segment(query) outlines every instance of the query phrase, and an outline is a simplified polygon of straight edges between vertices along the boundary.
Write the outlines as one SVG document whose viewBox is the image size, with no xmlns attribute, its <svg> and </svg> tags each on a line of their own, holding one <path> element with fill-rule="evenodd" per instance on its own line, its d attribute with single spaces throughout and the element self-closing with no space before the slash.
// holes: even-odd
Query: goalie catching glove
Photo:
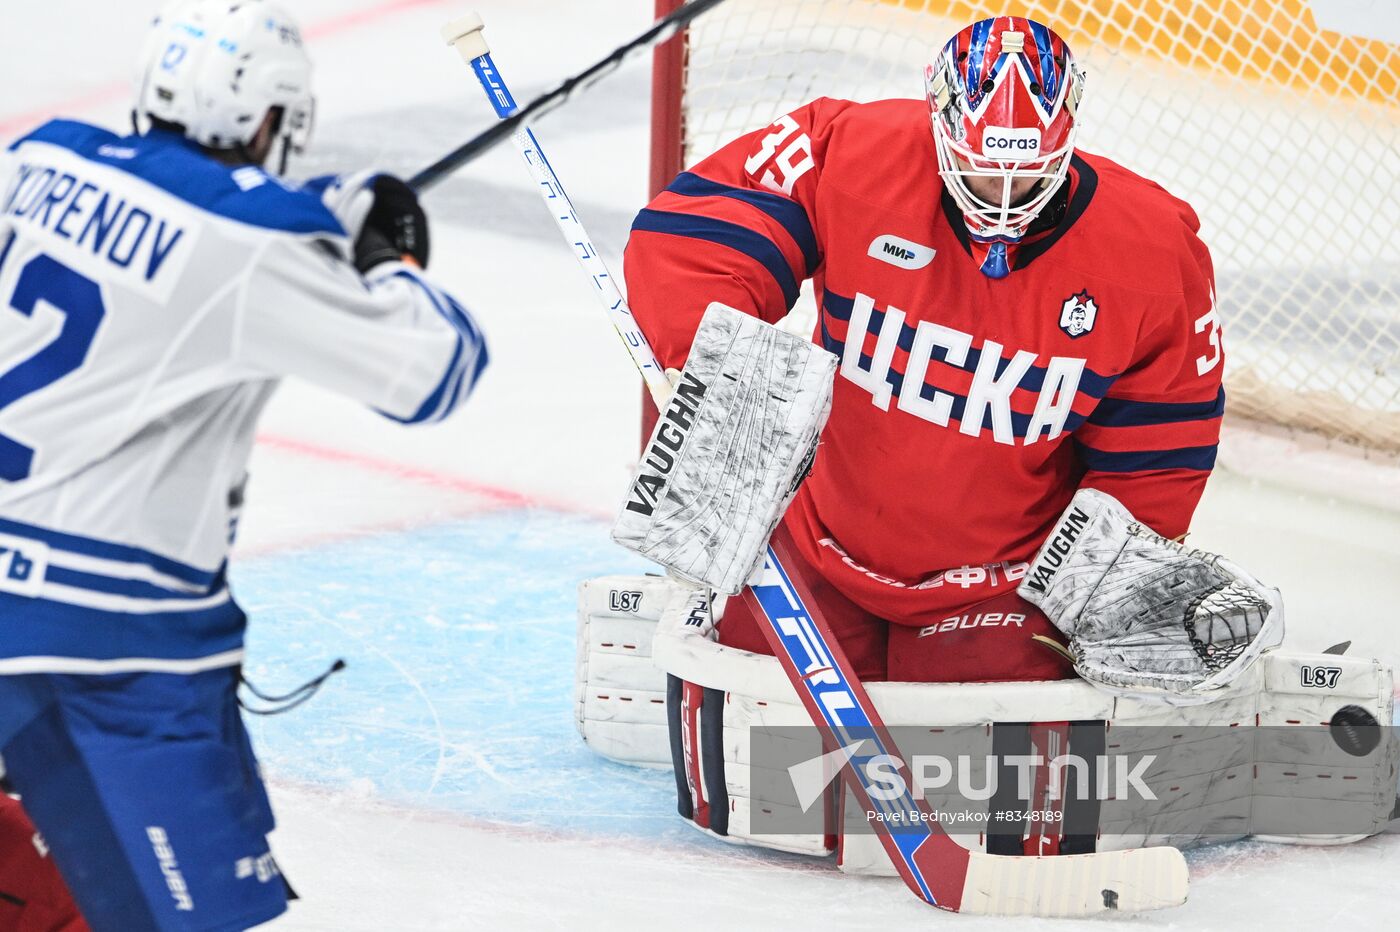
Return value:
<svg viewBox="0 0 1400 932">
<path fill-rule="evenodd" d="M 713 302 L 706 311 L 683 372 L 659 418 L 612 535 L 616 542 L 662 565 L 682 579 L 730 594 L 738 593 L 760 565 L 766 543 L 812 463 L 818 439 L 830 410 L 837 357 L 820 347 L 737 310 Z"/>
<path fill-rule="evenodd" d="M 1263 584 L 1229 560 L 1161 537 L 1140 523 L 1114 498 L 1093 488 L 1078 491 L 1040 551 L 1017 592 L 1042 610 L 1070 640 L 1070 650 L 1078 675 L 1098 687 L 1117 694 L 1157 697 L 1177 706 L 1210 701 L 1213 691 L 1230 683 L 1265 650 L 1283 641 L 1283 615 L 1280 591 Z"/>
</svg>

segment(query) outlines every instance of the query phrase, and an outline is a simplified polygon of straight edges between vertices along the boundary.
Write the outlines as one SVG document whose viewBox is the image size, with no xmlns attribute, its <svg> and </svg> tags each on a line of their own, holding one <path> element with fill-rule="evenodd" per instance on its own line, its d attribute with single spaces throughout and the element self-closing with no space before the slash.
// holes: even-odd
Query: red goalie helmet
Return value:
<svg viewBox="0 0 1400 932">
<path fill-rule="evenodd" d="M 995 278 L 1007 274 L 1006 245 L 1017 243 L 1066 178 L 1074 143 L 1076 112 L 1083 89 L 1083 78 L 1066 43 L 1046 26 L 1022 17 L 997 17 L 976 22 L 955 34 L 925 71 L 926 87 L 940 172 L 947 189 L 962 212 L 971 236 L 979 243 L 991 245 L 982 271 Z"/>
</svg>

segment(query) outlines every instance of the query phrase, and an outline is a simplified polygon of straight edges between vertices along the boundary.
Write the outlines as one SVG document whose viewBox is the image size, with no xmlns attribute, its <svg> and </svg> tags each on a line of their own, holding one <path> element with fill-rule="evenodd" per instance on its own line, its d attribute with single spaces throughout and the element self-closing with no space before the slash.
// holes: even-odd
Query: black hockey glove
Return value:
<svg viewBox="0 0 1400 932">
<path fill-rule="evenodd" d="M 404 181 L 389 175 L 378 175 L 370 186 L 375 198 L 355 245 L 354 265 L 363 274 L 382 262 L 409 257 L 422 268 L 427 268 L 429 253 L 429 235 L 427 218 L 414 191 Z"/>
</svg>

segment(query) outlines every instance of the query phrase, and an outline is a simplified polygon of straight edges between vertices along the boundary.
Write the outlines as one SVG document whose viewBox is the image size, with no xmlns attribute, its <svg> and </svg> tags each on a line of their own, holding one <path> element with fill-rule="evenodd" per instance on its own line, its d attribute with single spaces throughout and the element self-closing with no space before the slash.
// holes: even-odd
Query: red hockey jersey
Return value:
<svg viewBox="0 0 1400 932">
<path fill-rule="evenodd" d="M 1077 153 L 1060 222 L 1016 250 L 1011 274 L 999 280 L 981 275 L 958 211 L 943 191 L 924 101 L 895 99 L 866 104 L 820 99 L 727 146 L 676 178 L 635 220 L 624 260 L 631 308 L 665 366 L 682 366 L 705 307 L 717 300 L 775 323 L 795 304 L 803 278 L 812 278 L 820 314 L 813 338 L 841 359 L 831 416 L 812 471 L 787 517 L 804 556 L 857 604 L 885 619 L 914 625 L 1012 588 L 1078 486 L 1096 487 L 1117 497 L 1142 521 L 1170 538 L 1184 534 L 1214 462 L 1223 405 L 1221 336 L 1210 259 L 1190 206 L 1108 159 Z"/>
</svg>

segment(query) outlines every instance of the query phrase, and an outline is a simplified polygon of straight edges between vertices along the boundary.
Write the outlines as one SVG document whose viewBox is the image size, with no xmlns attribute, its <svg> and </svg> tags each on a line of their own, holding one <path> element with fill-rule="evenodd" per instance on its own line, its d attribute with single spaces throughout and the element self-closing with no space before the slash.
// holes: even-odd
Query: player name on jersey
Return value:
<svg viewBox="0 0 1400 932">
<path fill-rule="evenodd" d="M 137 272 L 147 281 L 152 281 L 187 234 L 182 224 L 160 216 L 126 196 L 71 172 L 35 162 L 25 162 L 16 167 L 16 181 L 3 202 L 0 214 L 30 221 L 119 268 Z"/>
</svg>

